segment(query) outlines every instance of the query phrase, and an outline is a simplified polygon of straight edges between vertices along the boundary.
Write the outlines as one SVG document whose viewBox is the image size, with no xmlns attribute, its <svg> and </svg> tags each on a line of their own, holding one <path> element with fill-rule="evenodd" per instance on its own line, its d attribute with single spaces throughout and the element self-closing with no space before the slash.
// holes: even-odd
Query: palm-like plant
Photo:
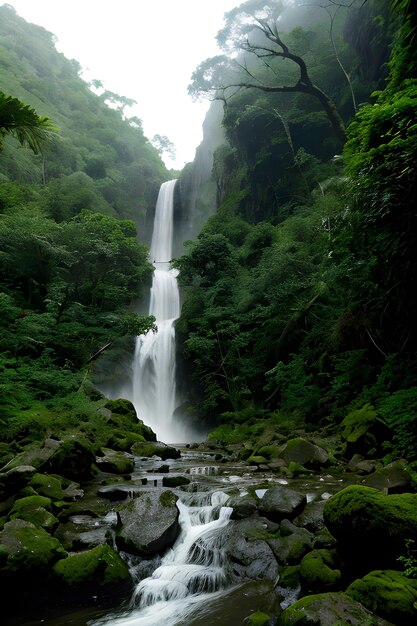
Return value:
<svg viewBox="0 0 417 626">
<path fill-rule="evenodd" d="M 4 137 L 8 135 L 12 135 L 23 145 L 27 145 L 36 154 L 41 153 L 42 145 L 51 135 L 57 131 L 47 116 L 39 116 L 33 108 L 29 105 L 25 104 L 18 99 L 0 92 L 0 151 L 2 150 Z"/>
</svg>

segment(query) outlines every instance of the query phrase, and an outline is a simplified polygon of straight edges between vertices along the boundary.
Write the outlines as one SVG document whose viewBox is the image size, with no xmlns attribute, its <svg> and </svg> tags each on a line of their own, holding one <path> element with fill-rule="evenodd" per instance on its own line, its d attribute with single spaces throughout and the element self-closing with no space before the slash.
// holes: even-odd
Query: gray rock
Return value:
<svg viewBox="0 0 417 626">
<path fill-rule="evenodd" d="M 103 456 L 96 457 L 96 464 L 100 471 L 118 474 L 128 474 L 132 472 L 134 468 L 134 457 L 129 453 L 121 451 L 116 451 L 106 448 L 102 448 Z"/>
<path fill-rule="evenodd" d="M 294 462 L 307 468 L 316 468 L 328 465 L 329 461 L 328 453 L 322 448 L 302 438 L 296 438 L 288 441 L 284 445 L 281 450 L 280 455 L 287 463 Z"/>
<path fill-rule="evenodd" d="M 15 494 L 28 484 L 36 471 L 35 467 L 28 465 L 18 465 L 7 469 L 7 465 L 4 469 L 7 470 L 0 474 L 0 500 L 7 500 L 11 495 Z"/>
<path fill-rule="evenodd" d="M 411 472 L 407 460 L 399 459 L 382 468 L 377 470 L 365 478 L 361 483 L 364 485 L 382 490 L 388 493 L 402 493 L 408 491 L 411 481 Z"/>
<path fill-rule="evenodd" d="M 225 547 L 228 559 L 229 576 L 240 582 L 247 580 L 271 580 L 275 581 L 278 577 L 278 564 L 272 550 L 265 539 L 259 538 L 263 530 L 267 538 L 267 533 L 277 529 L 276 525 L 263 518 L 257 518 L 248 520 L 231 521 L 225 530 Z"/>
<path fill-rule="evenodd" d="M 307 502 L 305 494 L 297 492 L 285 486 L 275 485 L 267 490 L 259 505 L 259 513 L 272 521 L 279 523 L 284 519 L 293 519 L 299 515 L 303 510 Z"/>
<path fill-rule="evenodd" d="M 376 466 L 376 461 L 371 459 L 365 459 L 362 455 L 358 454 L 354 454 L 348 465 L 350 471 L 364 474 L 368 474 L 374 471 Z"/>
<path fill-rule="evenodd" d="M 308 503 L 302 513 L 293 520 L 296 526 L 302 527 L 312 532 L 316 532 L 322 529 L 325 525 L 324 523 L 323 512 L 325 504 L 325 500 L 321 499 L 319 500 L 315 500 Z"/>
<path fill-rule="evenodd" d="M 231 519 L 237 520 L 240 519 L 244 519 L 252 516 L 257 513 L 258 507 L 258 500 L 249 494 L 244 496 L 236 495 L 231 496 L 226 504 L 234 509 L 231 515 Z"/>
<path fill-rule="evenodd" d="M 175 542 L 180 530 L 178 521 L 179 511 L 176 505 L 177 498 L 173 492 L 161 489 L 156 489 L 149 492 L 141 492 L 134 500 L 123 506 L 118 510 L 118 525 L 116 539 L 117 545 L 122 549 L 137 555 L 147 557 L 162 553 Z"/>
<path fill-rule="evenodd" d="M 313 534 L 306 529 L 297 527 L 288 520 L 283 520 L 276 537 L 268 540 L 268 544 L 271 548 L 278 562 L 284 565 L 290 565 L 299 563 L 305 554 L 312 548 Z"/>
</svg>

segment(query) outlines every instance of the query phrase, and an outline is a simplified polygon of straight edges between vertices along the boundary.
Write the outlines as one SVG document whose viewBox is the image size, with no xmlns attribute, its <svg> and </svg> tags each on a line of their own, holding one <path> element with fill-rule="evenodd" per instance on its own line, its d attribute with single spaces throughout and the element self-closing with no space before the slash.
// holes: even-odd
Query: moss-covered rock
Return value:
<svg viewBox="0 0 417 626">
<path fill-rule="evenodd" d="M 45 496 L 54 500 L 62 500 L 64 497 L 64 491 L 62 486 L 62 482 L 56 477 L 44 474 L 36 473 L 32 478 L 29 484 L 38 494 Z"/>
<path fill-rule="evenodd" d="M 102 456 L 96 457 L 96 465 L 100 471 L 118 474 L 128 474 L 132 472 L 134 468 L 134 458 L 129 454 L 125 452 L 112 450 L 107 448 L 102 448 L 101 450 Z"/>
<path fill-rule="evenodd" d="M 377 570 L 371 572 L 361 579 L 356 580 L 346 589 L 347 594 L 370 610 L 399 626 L 414 626 L 417 622 L 417 580 L 406 577 L 404 573 L 393 570 Z"/>
<path fill-rule="evenodd" d="M 364 479 L 363 484 L 366 486 L 372 487 L 392 493 L 401 493 L 409 491 L 412 479 L 412 471 L 408 463 L 403 459 L 397 459 L 397 460 L 389 464 L 384 467 L 378 468 L 371 474 Z"/>
<path fill-rule="evenodd" d="M 15 501 L 9 515 L 10 520 L 20 519 L 30 522 L 39 528 L 43 528 L 49 531 L 53 530 L 58 524 L 58 520 L 51 512 L 51 501 L 49 498 L 37 495 L 30 496 L 21 498 Z"/>
<path fill-rule="evenodd" d="M 280 576 L 279 581 L 279 585 L 285 589 L 297 589 L 300 585 L 300 565 L 289 565 L 280 568 Z"/>
<path fill-rule="evenodd" d="M 283 520 L 279 530 L 273 538 L 268 539 L 268 543 L 273 551 L 278 562 L 285 565 L 299 563 L 306 553 L 311 549 L 313 538 L 313 534 L 303 528 L 297 527 L 288 520 Z"/>
<path fill-rule="evenodd" d="M 92 468 L 95 458 L 92 448 L 86 441 L 75 437 L 69 437 L 62 441 L 57 449 L 47 462 L 46 467 L 49 473 L 55 473 L 79 482 L 91 478 L 93 474 Z"/>
<path fill-rule="evenodd" d="M 184 476 L 164 476 L 162 480 L 162 483 L 164 487 L 168 487 L 173 488 L 180 486 L 186 485 L 190 483 L 190 479 L 189 479 Z"/>
<path fill-rule="evenodd" d="M 44 572 L 58 560 L 66 556 L 66 552 L 58 540 L 50 535 L 44 530 L 27 521 L 16 519 L 6 523 L 0 535 L 0 574 L 2 578 L 10 574 L 17 575 L 22 578 L 26 578 L 36 573 Z"/>
<path fill-rule="evenodd" d="M 133 432 L 143 437 L 145 441 L 156 441 L 156 436 L 150 427 L 145 425 L 142 421 L 138 419 L 136 411 L 133 404 L 129 401 L 120 397 L 119 399 L 110 400 L 106 403 L 105 408 L 111 411 L 111 416 L 108 421 L 108 423 L 129 432 Z"/>
<path fill-rule="evenodd" d="M 28 465 L 19 465 L 6 469 L 10 466 L 8 464 L 7 468 L 3 468 L 3 472 L 0 475 L 0 500 L 5 500 L 14 494 L 18 493 L 23 488 L 27 485 L 36 471 L 35 467 Z"/>
<path fill-rule="evenodd" d="M 127 565 L 115 551 L 108 545 L 103 545 L 86 551 L 72 555 L 55 563 L 53 569 L 53 573 L 55 580 L 65 587 L 81 589 L 85 592 L 92 593 L 98 593 L 104 588 L 117 586 L 126 582 L 129 578 L 129 571 Z"/>
<path fill-rule="evenodd" d="M 375 489 L 368 487 L 356 485 L 352 485 L 332 496 L 326 503 L 324 509 L 324 520 L 331 534 L 336 538 L 338 548 L 355 569 L 359 573 L 362 562 L 366 568 L 380 569 L 395 567 L 398 557 L 406 553 L 405 543 L 407 539 L 417 540 L 417 494 L 400 494 L 386 495 Z"/>
<path fill-rule="evenodd" d="M 278 626 L 393 626 L 393 624 L 373 614 L 359 603 L 344 593 L 340 592 L 330 592 L 315 595 L 305 596 L 284 610 L 278 620 Z"/>
<path fill-rule="evenodd" d="M 299 437 L 287 441 L 280 451 L 280 456 L 288 463 L 293 462 L 300 466 L 304 466 L 307 468 L 316 468 L 328 465 L 329 459 L 327 452 L 322 448 L 310 442 L 303 438 Z"/>
<path fill-rule="evenodd" d="M 260 514 L 275 522 L 279 522 L 285 519 L 293 519 L 302 512 L 306 504 L 306 497 L 304 493 L 300 493 L 282 485 L 276 485 L 269 488 L 264 495 L 259 505 L 259 510 Z"/>
<path fill-rule="evenodd" d="M 341 574 L 340 565 L 334 550 L 320 549 L 322 550 L 314 550 L 305 555 L 301 562 L 300 569 L 300 578 L 303 588 L 307 591 L 313 593 L 324 591 L 336 590 L 340 586 L 341 580 Z"/>
<path fill-rule="evenodd" d="M 147 457 L 158 456 L 163 460 L 180 458 L 181 454 L 180 451 L 171 446 L 166 445 L 161 442 L 138 442 L 132 446 L 132 455 L 139 457 Z"/>
<path fill-rule="evenodd" d="M 256 611 L 250 615 L 246 618 L 245 623 L 249 626 L 267 626 L 271 623 L 270 620 L 270 616 L 267 614 L 260 611 Z"/>
</svg>

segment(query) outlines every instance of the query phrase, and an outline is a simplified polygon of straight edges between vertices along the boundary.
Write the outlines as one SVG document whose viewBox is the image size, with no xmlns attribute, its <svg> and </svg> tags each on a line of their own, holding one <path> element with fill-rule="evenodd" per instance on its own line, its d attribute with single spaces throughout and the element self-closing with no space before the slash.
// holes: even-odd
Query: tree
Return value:
<svg viewBox="0 0 417 626">
<path fill-rule="evenodd" d="M 200 64 L 192 76 L 193 81 L 189 87 L 189 93 L 197 97 L 205 93 L 211 93 L 215 99 L 227 100 L 227 97 L 242 88 L 259 90 L 270 93 L 304 93 L 317 99 L 327 116 L 338 138 L 343 144 L 345 140 L 345 126 L 331 98 L 312 81 L 305 61 L 301 55 L 291 50 L 279 32 L 278 25 L 283 3 L 271 0 L 267 6 L 254 0 L 249 0 L 226 14 L 226 27 L 217 35 L 218 42 L 224 50 L 238 57 L 220 55 L 207 60 Z M 273 83 L 265 83 L 255 74 L 246 54 L 254 55 L 266 72 L 266 79 L 273 78 Z M 281 69 L 272 64 L 279 59 L 286 61 L 289 73 L 286 77 Z M 233 70 L 239 70 L 239 77 L 233 80 Z M 281 84 L 290 77 L 292 84 Z M 281 79 L 280 84 L 276 84 L 277 77 Z"/>
<path fill-rule="evenodd" d="M 57 131 L 47 116 L 38 116 L 34 109 L 30 106 L 23 103 L 18 99 L 0 92 L 0 151 L 2 150 L 4 137 L 10 135 L 14 137 L 23 145 L 28 145 L 31 150 L 36 154 L 40 154 L 42 150 L 42 144 L 51 137 L 51 135 Z"/>
</svg>

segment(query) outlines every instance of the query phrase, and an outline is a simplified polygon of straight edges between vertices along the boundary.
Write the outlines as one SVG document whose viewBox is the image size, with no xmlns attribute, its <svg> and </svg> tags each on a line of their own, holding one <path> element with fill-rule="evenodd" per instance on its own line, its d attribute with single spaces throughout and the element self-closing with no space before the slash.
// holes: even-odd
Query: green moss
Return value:
<svg viewBox="0 0 417 626">
<path fill-rule="evenodd" d="M 300 584 L 300 565 L 288 565 L 290 566 L 281 567 L 279 574 L 280 576 L 279 581 L 279 585 L 285 588 L 296 589 Z"/>
<path fill-rule="evenodd" d="M 66 556 L 66 552 L 58 540 L 52 537 L 41 528 L 37 528 L 32 523 L 18 519 L 6 523 L 3 530 L 0 534 L 0 551 L 2 555 L 0 559 L 0 570 L 6 572 L 18 572 L 25 576 L 36 571 L 43 570 L 58 560 Z"/>
<path fill-rule="evenodd" d="M 343 550 L 350 559 L 357 558 L 358 562 L 368 558 L 370 567 L 383 563 L 383 567 L 388 567 L 400 556 L 406 552 L 405 544 L 406 540 L 417 536 L 417 494 L 410 493 L 386 495 L 373 488 L 357 485 L 352 485 L 342 490 L 327 500 L 324 509 L 324 520 L 330 532 L 337 540 L 339 549 Z"/>
<path fill-rule="evenodd" d="M 253 613 L 247 618 L 246 617 L 245 623 L 249 625 L 250 626 L 268 626 L 270 623 L 270 617 L 268 614 L 258 611 L 257 611 Z"/>
<path fill-rule="evenodd" d="M 372 611 L 399 626 L 413 626 L 417 620 L 417 581 L 406 577 L 402 572 L 391 570 L 377 570 L 371 572 L 361 579 L 355 580 L 348 588 L 346 593 Z"/>
<path fill-rule="evenodd" d="M 293 477 L 299 475 L 308 473 L 311 470 L 308 470 L 303 466 L 299 464 L 294 461 L 290 461 L 288 465 L 288 473 L 292 475 Z"/>
<path fill-rule="evenodd" d="M 35 489 L 38 494 L 45 496 L 54 500 L 63 500 L 63 493 L 62 482 L 55 477 L 48 475 L 36 473 L 31 480 L 29 484 L 31 487 Z"/>
<path fill-rule="evenodd" d="M 266 459 L 270 460 L 273 458 L 278 458 L 279 456 L 279 447 L 276 445 L 265 445 L 258 449 L 256 454 L 266 458 Z"/>
<path fill-rule="evenodd" d="M 327 590 L 331 590 L 337 588 L 341 580 L 341 572 L 339 568 L 338 570 L 335 551 L 331 551 L 324 549 L 319 550 L 314 550 L 304 556 L 301 562 L 300 569 L 300 578 L 305 588 L 312 592 Z"/>
<path fill-rule="evenodd" d="M 36 507 L 28 510 L 24 510 L 17 513 L 10 513 L 10 520 L 17 519 L 24 520 L 30 522 L 39 528 L 43 528 L 47 530 L 51 530 L 58 525 L 58 520 L 53 514 L 42 507 Z"/>
<path fill-rule="evenodd" d="M 373 406 L 367 403 L 361 409 L 355 410 L 350 413 L 343 419 L 342 424 L 343 429 L 342 436 L 347 442 L 355 442 L 367 432 L 373 425 L 378 418 L 377 413 Z"/>
<path fill-rule="evenodd" d="M 178 499 L 176 495 L 171 491 L 163 491 L 160 496 L 159 499 L 160 503 L 165 507 L 171 507 L 175 506 L 177 499 Z"/>
<path fill-rule="evenodd" d="M 268 461 L 264 456 L 256 455 L 251 455 L 247 460 L 247 462 L 251 464 L 258 465 L 266 464 L 269 462 Z"/>
<path fill-rule="evenodd" d="M 31 509 L 42 507 L 50 511 L 52 504 L 51 499 L 47 497 L 38 495 L 34 495 L 21 498 L 15 501 L 11 511 L 11 514 L 19 513 L 23 511 L 27 511 Z"/>
<path fill-rule="evenodd" d="M 86 586 L 103 587 L 109 585 L 114 585 L 126 581 L 129 577 L 128 567 L 118 554 L 109 545 L 103 545 L 81 553 L 70 556 L 65 559 L 59 561 L 54 565 L 53 572 L 56 579 L 66 586 L 71 587 L 82 587 Z"/>
</svg>

